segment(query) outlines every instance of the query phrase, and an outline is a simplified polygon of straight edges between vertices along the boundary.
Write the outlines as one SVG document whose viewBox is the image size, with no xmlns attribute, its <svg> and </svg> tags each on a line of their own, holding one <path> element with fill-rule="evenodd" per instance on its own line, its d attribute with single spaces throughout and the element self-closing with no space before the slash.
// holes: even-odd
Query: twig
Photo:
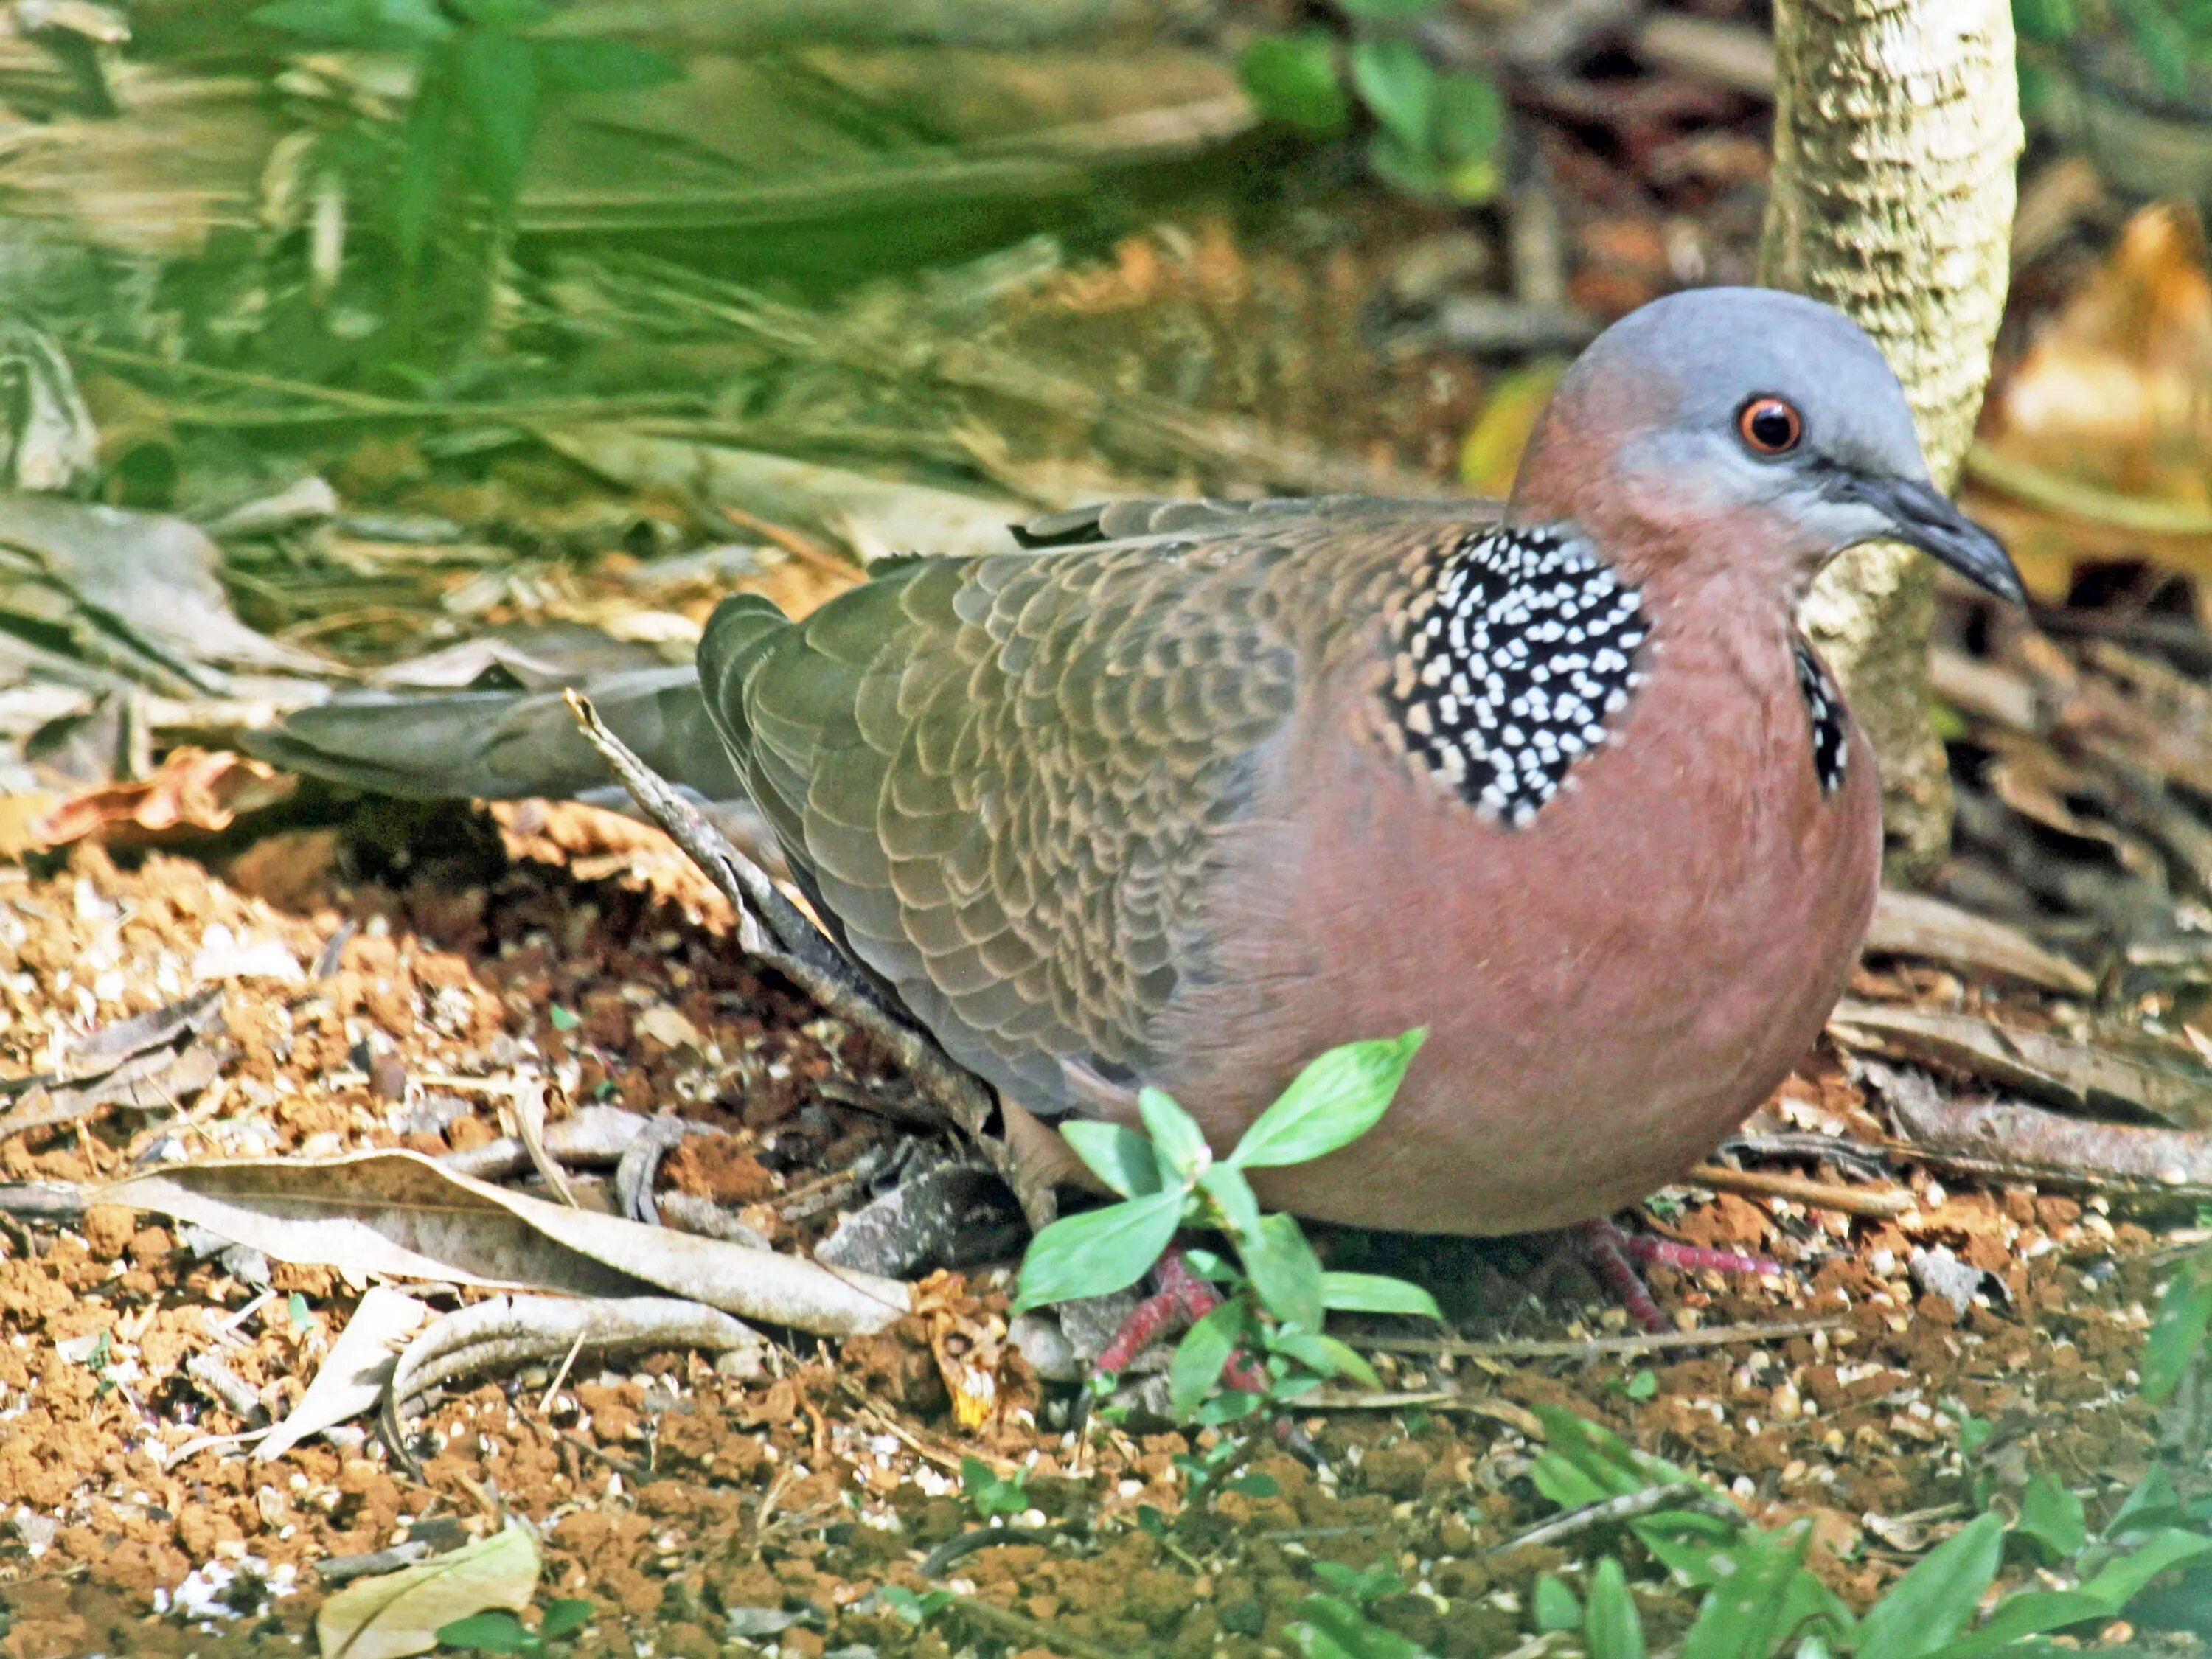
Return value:
<svg viewBox="0 0 2212 1659">
<path fill-rule="evenodd" d="M 1018 1527 L 979 1527 L 941 1542 L 925 1557 L 917 1570 L 924 1577 L 939 1577 L 951 1566 L 981 1550 L 1006 1545 L 1048 1544 L 1079 1529 L 1064 1523 L 1042 1528 Z"/>
<path fill-rule="evenodd" d="M 188 1378 L 198 1384 L 250 1429 L 265 1424 L 268 1414 L 256 1391 L 212 1353 L 202 1352 L 187 1359 L 185 1368 Z"/>
<path fill-rule="evenodd" d="M 428 1543 L 420 1540 L 412 1540 L 370 1553 L 325 1558 L 315 1564 L 313 1570 L 325 1586 L 336 1585 L 364 1577 L 379 1576 L 395 1571 L 426 1559 L 431 1553 Z"/>
<path fill-rule="evenodd" d="M 1871 1189 L 1771 1171 L 1739 1170 L 1709 1163 L 1698 1164 L 1690 1172 L 1687 1179 L 1698 1184 L 1744 1195 L 1780 1198 L 1850 1215 L 1877 1218 L 1893 1218 L 1915 1206 L 1917 1200 L 1910 1192 L 1896 1188 Z"/>
<path fill-rule="evenodd" d="M 1768 1324 L 1749 1323 L 1684 1332 L 1658 1332 L 1579 1340 L 1506 1340 L 1486 1341 L 1463 1339 L 1401 1336 L 1360 1337 L 1362 1347 L 1393 1352 L 1515 1358 L 1559 1358 L 1592 1360 L 1612 1356 L 1633 1355 L 1704 1346 L 1782 1340 L 1841 1328 L 1850 1322 L 1841 1314 L 1824 1317 Z M 1316 1402 L 1311 1399 L 1300 1402 L 1301 1408 Z"/>
<path fill-rule="evenodd" d="M 979 1138 L 992 1110 L 983 1086 L 952 1063 L 927 1035 L 891 1011 L 880 994 L 778 889 L 770 879 L 604 726 L 588 699 L 572 689 L 564 694 L 579 725 L 648 818 L 672 838 L 731 902 L 738 917 L 740 947 L 790 979 L 829 1012 L 873 1037 L 951 1121 Z"/>
<path fill-rule="evenodd" d="M 1025 1645 L 1042 1646 L 1075 1659 L 1131 1659 L 1132 1653 L 1145 1653 L 1146 1648 L 1109 1647 L 1069 1633 L 1055 1626 L 970 1596 L 955 1595 L 951 1602 L 951 1607 L 998 1635 L 1012 1638 Z"/>
<path fill-rule="evenodd" d="M 1650 1487 L 1583 1505 L 1521 1532 L 1484 1553 L 1493 1557 L 1530 1546 L 1552 1545 L 1594 1529 L 1618 1525 L 1664 1510 L 1687 1510 L 1739 1522 L 1744 1519 L 1740 1510 L 1716 1498 L 1696 1483 L 1687 1480 Z"/>
</svg>

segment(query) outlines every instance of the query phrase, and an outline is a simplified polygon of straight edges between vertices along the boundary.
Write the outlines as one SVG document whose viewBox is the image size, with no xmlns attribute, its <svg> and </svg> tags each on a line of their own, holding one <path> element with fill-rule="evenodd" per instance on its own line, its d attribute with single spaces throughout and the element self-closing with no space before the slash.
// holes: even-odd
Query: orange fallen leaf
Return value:
<svg viewBox="0 0 2212 1659">
<path fill-rule="evenodd" d="M 228 828 L 240 813 L 270 805 L 291 794 L 295 781 L 255 760 L 228 751 L 210 751 L 188 747 L 172 750 L 157 770 L 146 779 L 95 787 L 68 798 L 27 827 L 33 845 L 49 848 L 90 838 L 128 845 L 182 834 L 212 833 Z"/>
<path fill-rule="evenodd" d="M 962 1430 L 973 1433 L 1015 1407 L 1036 1405 L 1034 1384 L 1009 1343 L 1004 1318 L 985 1309 L 959 1273 L 939 1270 L 921 1281 L 914 1290 L 914 1313 L 921 1319 L 939 1372 L 951 1401 L 954 1419 Z"/>
<path fill-rule="evenodd" d="M 2143 208 L 2126 226 L 2104 265 L 2069 303 L 1994 393 L 1967 471 L 1973 509 L 2008 538 L 2031 587 L 2045 598 L 2063 598 L 2075 565 L 2084 558 L 2149 556 L 2176 568 L 2212 574 L 2212 275 L 2208 275 L 2204 234 L 2191 206 L 2169 201 Z"/>
</svg>

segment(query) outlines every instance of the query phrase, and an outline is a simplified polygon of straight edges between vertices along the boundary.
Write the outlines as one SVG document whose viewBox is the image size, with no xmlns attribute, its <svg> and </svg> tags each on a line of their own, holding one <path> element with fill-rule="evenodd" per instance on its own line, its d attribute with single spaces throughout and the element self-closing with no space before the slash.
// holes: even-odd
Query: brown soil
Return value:
<svg viewBox="0 0 2212 1659">
<path fill-rule="evenodd" d="M 1746 1286 L 1657 1273 L 1656 1292 L 1685 1328 L 1836 1316 L 1837 1328 L 1782 1341 L 1575 1362 L 1380 1356 L 1389 1389 L 1465 1391 L 1461 1401 L 1305 1419 L 1323 1472 L 1273 1450 L 1256 1459 L 1279 1493 L 1222 1498 L 1216 1519 L 1158 1538 L 1140 1510 L 1178 1511 L 1181 1433 L 1055 1430 L 1060 1405 L 1018 1404 L 971 1435 L 956 1427 L 923 1317 L 838 1352 L 802 1339 L 750 1377 L 718 1375 L 706 1355 L 666 1355 L 548 1389 L 542 1368 L 447 1399 L 422 1421 L 436 1448 L 415 1480 L 370 1443 L 309 1443 L 264 1467 L 223 1443 L 177 1449 L 246 1426 L 187 1375 L 193 1358 L 213 1354 L 273 1411 L 296 1399 L 359 1293 L 331 1271 L 275 1267 L 269 1298 L 128 1212 L 95 1207 L 73 1231 L 11 1229 L 0 1270 L 0 1485 L 13 1525 L 0 1539 L 5 1657 L 288 1650 L 312 1620 L 318 1559 L 483 1530 L 509 1510 L 543 1531 L 549 1595 L 586 1596 L 601 1609 L 579 1653 L 720 1653 L 730 1608 L 804 1614 L 773 1641 L 799 1659 L 841 1647 L 931 1656 L 977 1638 L 1012 1650 L 1069 1642 L 1193 1655 L 1279 1650 L 1318 1560 L 1392 1564 L 1407 1586 L 1378 1616 L 1447 1656 L 1497 1653 L 1526 1637 L 1534 1575 L 1576 1570 L 1589 1551 L 1492 1550 L 1547 1510 L 1527 1480 L 1535 1404 L 1565 1405 L 1728 1484 L 1760 1522 L 1811 1516 L 1826 1576 L 1862 1603 L 1966 1509 L 1955 1418 L 1961 1408 L 2019 1431 L 2027 1467 L 2054 1470 L 2107 1508 L 2157 1455 L 2154 1425 L 2130 1387 L 2154 1277 L 2148 1232 L 2094 1204 L 2022 1190 L 1948 1191 L 1917 1176 L 1917 1208 L 1893 1221 L 1856 1222 L 1787 1203 L 1686 1192 L 1669 1230 L 1686 1240 L 1769 1252 L 1793 1268 L 1787 1283 Z M 485 1141 L 500 1130 L 479 1096 L 440 1127 L 416 1127 L 352 1064 L 362 1037 L 386 1045 L 419 1095 L 441 1076 L 484 1074 L 534 1043 L 580 1102 L 602 1097 L 718 1124 L 728 1138 L 685 1142 L 664 1164 L 663 1185 L 726 1202 L 801 1248 L 836 1212 L 781 1218 L 776 1202 L 890 1133 L 883 1121 L 822 1098 L 812 1084 L 872 1074 L 865 1046 L 735 958 L 719 915 L 665 849 L 638 842 L 605 879 L 525 859 L 459 884 L 346 883 L 339 838 L 323 833 L 262 842 L 224 877 L 167 854 L 122 868 L 96 848 L 0 890 L 22 936 L 5 946 L 2 1048 L 11 1071 L 35 1070 L 52 1037 L 161 1003 L 212 927 L 282 943 L 306 964 L 348 921 L 362 925 L 325 981 L 234 982 L 223 1006 L 231 1052 L 218 1084 L 180 1116 L 119 1112 L 0 1143 L 0 1176 L 79 1182 L 113 1174 L 164 1135 L 204 1156 L 404 1145 L 433 1152 Z M 1028 1470 L 1031 1526 L 1060 1532 L 965 1555 L 942 1585 L 1014 1620 L 958 1607 L 916 1631 L 867 1598 L 883 1584 L 926 1590 L 919 1553 L 979 1523 L 958 1490 L 963 1454 Z M 1905 1265 L 1915 1247 L 1939 1243 L 2002 1284 L 1968 1314 L 1913 1293 Z M 1814 1067 L 1770 1108 L 1783 1123 L 1834 1123 L 1863 1106 L 1838 1071 Z M 999 1269 L 933 1286 L 934 1316 L 995 1330 L 1007 1279 Z M 1618 1330 L 1619 1314 L 1554 1295 L 1505 1322 L 1543 1336 Z M 1654 1646 L 1682 1628 L 1688 1607 L 1646 1586 Z M 105 1331 L 105 1370 L 64 1357 L 56 1345 Z M 702 1042 L 665 1045 L 659 1009 L 678 1012 Z M 1039 1401 L 1009 1357 L 1006 1397 Z M 563 818 L 565 838 L 592 846 L 590 817 Z"/>
</svg>

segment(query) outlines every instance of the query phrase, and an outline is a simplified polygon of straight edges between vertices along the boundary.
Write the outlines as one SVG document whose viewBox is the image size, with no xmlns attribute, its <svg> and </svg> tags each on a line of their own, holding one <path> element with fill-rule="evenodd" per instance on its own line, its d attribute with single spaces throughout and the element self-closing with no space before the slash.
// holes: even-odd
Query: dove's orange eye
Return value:
<svg viewBox="0 0 2212 1659">
<path fill-rule="evenodd" d="M 1753 398 L 1743 406 L 1737 418 L 1738 429 L 1745 443 L 1757 454 L 1768 457 L 1782 455 L 1794 449 L 1802 440 L 1803 427 L 1802 416 L 1792 404 L 1778 397 L 1765 396 Z"/>
</svg>

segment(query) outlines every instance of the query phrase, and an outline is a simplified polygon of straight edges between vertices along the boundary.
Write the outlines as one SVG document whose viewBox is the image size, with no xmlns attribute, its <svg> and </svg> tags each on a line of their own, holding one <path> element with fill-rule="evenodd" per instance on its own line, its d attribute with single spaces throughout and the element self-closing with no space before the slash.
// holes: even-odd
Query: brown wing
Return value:
<svg viewBox="0 0 2212 1659">
<path fill-rule="evenodd" d="M 1149 1070 L 1148 1036 L 1181 978 L 1208 966 L 1196 922 L 1215 869 L 1215 834 L 1248 810 L 1267 748 L 1289 722 L 1308 657 L 1329 637 L 1329 619 L 1359 621 L 1394 538 L 1344 533 L 1354 524 L 1410 514 L 1465 524 L 1464 510 L 1369 502 L 1250 510 L 1217 507 L 1189 532 L 980 559 L 915 561 L 836 599 L 794 625 L 758 599 L 728 600 L 708 625 L 700 655 L 708 703 L 754 797 L 776 827 L 789 859 L 858 957 L 884 978 L 957 1060 L 1048 1113 L 1078 1106 L 1063 1061 L 1121 1079 Z M 1065 514 L 1055 534 L 1093 537 Z"/>
</svg>

